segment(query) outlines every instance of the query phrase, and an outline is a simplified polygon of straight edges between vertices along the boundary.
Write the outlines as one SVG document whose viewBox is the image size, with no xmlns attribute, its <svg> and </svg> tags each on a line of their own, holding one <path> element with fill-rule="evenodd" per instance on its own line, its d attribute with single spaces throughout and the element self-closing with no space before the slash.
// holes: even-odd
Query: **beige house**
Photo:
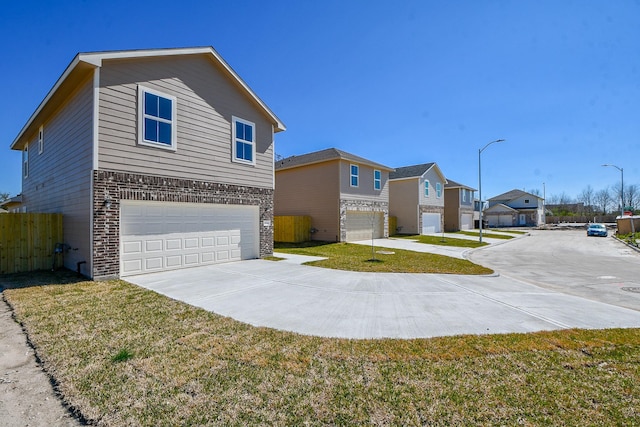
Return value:
<svg viewBox="0 0 640 427">
<path fill-rule="evenodd" d="M 276 216 L 295 215 L 306 215 L 311 217 L 312 239 L 323 241 L 352 241 L 388 237 L 389 195 L 389 173 L 393 169 L 335 148 L 331 148 L 277 161 L 275 167 L 275 185 L 274 210 Z"/>
<path fill-rule="evenodd" d="M 397 232 L 403 234 L 425 234 L 441 232 L 444 226 L 444 190 L 447 180 L 435 162 L 401 167 L 390 173 L 389 203 L 390 215 L 397 217 Z"/>
<path fill-rule="evenodd" d="M 444 216 L 444 231 L 451 232 L 474 229 L 474 195 L 475 189 L 471 187 L 461 184 L 450 179 L 448 179 L 445 185 Z"/>
<path fill-rule="evenodd" d="M 273 179 L 273 134 L 285 130 L 283 124 L 212 47 L 80 53 L 75 57 L 31 116 L 10 146 L 23 152 L 22 211 L 62 213 L 64 224 L 64 265 L 94 279 L 122 276 L 265 256 L 272 253 Z"/>
</svg>

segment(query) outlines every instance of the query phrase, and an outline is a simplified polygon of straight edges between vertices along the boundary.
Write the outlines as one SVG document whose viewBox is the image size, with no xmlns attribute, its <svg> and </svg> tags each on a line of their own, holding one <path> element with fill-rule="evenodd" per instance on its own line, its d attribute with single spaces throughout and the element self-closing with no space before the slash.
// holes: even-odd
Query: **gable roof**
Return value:
<svg viewBox="0 0 640 427">
<path fill-rule="evenodd" d="M 513 200 L 523 196 L 529 196 L 534 197 L 539 199 L 543 198 L 521 190 L 515 189 L 499 195 L 492 198 L 488 199 L 489 201 L 498 200 Z"/>
<path fill-rule="evenodd" d="M 447 183 L 445 185 L 445 189 L 455 188 L 459 188 L 466 189 L 473 191 L 476 191 L 476 189 L 457 182 L 449 179 L 447 179 Z"/>
<path fill-rule="evenodd" d="M 443 179 L 445 186 L 448 181 L 438 166 L 435 162 L 431 162 L 427 163 L 402 167 L 396 168 L 394 172 L 390 173 L 389 179 L 392 180 L 419 178 L 423 176 L 426 172 L 433 168 L 435 168 L 436 171 Z"/>
<path fill-rule="evenodd" d="M 286 130 L 285 126 L 280 120 L 213 48 L 214 47 L 172 48 L 137 50 L 127 50 L 78 53 L 73 59 L 23 127 L 10 146 L 11 149 L 22 149 L 26 138 L 34 132 L 34 123 L 38 123 L 56 109 L 58 104 L 68 96 L 76 87 L 77 79 L 89 76 L 95 68 L 100 68 L 105 60 L 120 59 L 133 59 L 172 56 L 195 55 L 205 55 L 218 64 L 231 80 L 238 84 L 242 91 L 272 122 L 274 126 L 274 133 Z"/>
<path fill-rule="evenodd" d="M 494 205 L 491 207 L 484 210 L 485 213 L 496 212 L 517 212 L 519 211 L 515 208 L 511 207 L 501 203 Z"/>
<path fill-rule="evenodd" d="M 318 151 L 296 156 L 291 156 L 275 162 L 275 170 L 281 170 L 303 166 L 334 160 L 345 160 L 361 164 L 364 164 L 375 168 L 390 171 L 394 169 L 353 154 L 334 148 L 329 148 Z"/>
</svg>

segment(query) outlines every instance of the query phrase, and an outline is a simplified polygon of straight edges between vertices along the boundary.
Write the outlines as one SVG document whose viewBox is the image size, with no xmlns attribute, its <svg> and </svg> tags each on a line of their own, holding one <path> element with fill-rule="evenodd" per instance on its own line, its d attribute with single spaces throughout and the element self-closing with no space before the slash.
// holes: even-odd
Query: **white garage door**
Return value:
<svg viewBox="0 0 640 427">
<path fill-rule="evenodd" d="M 462 214 L 461 217 L 461 230 L 468 230 L 473 228 L 473 214 Z"/>
<path fill-rule="evenodd" d="M 156 202 L 122 201 L 120 217 L 120 276 L 126 276 L 164 270 L 176 269 L 259 257 L 258 206 L 249 206 Z"/>
<path fill-rule="evenodd" d="M 439 213 L 422 213 L 422 234 L 439 233 L 441 230 L 441 217 Z"/>
<path fill-rule="evenodd" d="M 346 241 L 356 241 L 370 239 L 372 238 L 372 227 L 373 229 L 373 238 L 380 238 L 384 237 L 384 216 L 382 212 L 373 212 L 347 211 L 346 216 Z"/>
</svg>

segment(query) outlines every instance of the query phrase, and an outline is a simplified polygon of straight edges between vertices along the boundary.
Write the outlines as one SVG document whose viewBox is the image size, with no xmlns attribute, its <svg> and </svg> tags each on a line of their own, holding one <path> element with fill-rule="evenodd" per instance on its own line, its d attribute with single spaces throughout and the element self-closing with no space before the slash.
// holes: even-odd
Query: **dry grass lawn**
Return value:
<svg viewBox="0 0 640 427">
<path fill-rule="evenodd" d="M 67 273 L 41 274 L 0 278 L 5 285 L 22 286 L 3 291 L 38 352 L 46 370 L 54 377 L 64 398 L 92 423 L 107 426 L 210 425 L 434 425 L 640 425 L 640 329 L 590 331 L 572 330 L 539 333 L 404 340 L 353 340 L 318 338 L 251 326 L 198 309 L 121 281 L 74 282 Z"/>
</svg>

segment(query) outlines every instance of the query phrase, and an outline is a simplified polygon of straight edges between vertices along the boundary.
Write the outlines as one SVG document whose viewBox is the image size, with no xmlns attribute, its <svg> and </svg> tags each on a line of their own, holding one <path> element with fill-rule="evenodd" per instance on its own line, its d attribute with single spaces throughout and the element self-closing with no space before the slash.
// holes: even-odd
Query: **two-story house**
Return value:
<svg viewBox="0 0 640 427">
<path fill-rule="evenodd" d="M 474 195 L 475 189 L 471 187 L 461 184 L 448 178 L 445 187 L 444 214 L 444 230 L 450 232 L 473 229 L 474 227 Z"/>
<path fill-rule="evenodd" d="M 389 173 L 393 169 L 369 160 L 335 148 L 329 148 L 324 150 L 286 158 L 275 162 L 275 215 L 305 215 L 311 217 L 312 232 L 311 236 L 313 240 L 329 241 L 355 241 L 376 238 L 388 237 L 389 197 Z"/>
<path fill-rule="evenodd" d="M 437 164 L 432 162 L 423 164 L 401 167 L 390 173 L 390 194 L 389 199 L 390 215 L 397 217 L 397 232 L 403 234 L 425 234 L 441 232 L 444 226 L 444 190 L 447 180 Z"/>
<path fill-rule="evenodd" d="M 64 235 L 64 265 L 94 279 L 121 276 L 264 256 L 272 253 L 274 170 L 274 134 L 286 129 L 282 122 L 221 57 L 212 47 L 79 53 L 71 62 L 20 131 L 10 147 L 23 153 L 22 211 L 63 213 Z"/>
<path fill-rule="evenodd" d="M 488 208 L 482 212 L 484 220 L 491 227 L 530 226 L 537 226 L 545 223 L 544 200 L 542 197 L 516 189 L 510 191 L 488 199 Z"/>
</svg>

